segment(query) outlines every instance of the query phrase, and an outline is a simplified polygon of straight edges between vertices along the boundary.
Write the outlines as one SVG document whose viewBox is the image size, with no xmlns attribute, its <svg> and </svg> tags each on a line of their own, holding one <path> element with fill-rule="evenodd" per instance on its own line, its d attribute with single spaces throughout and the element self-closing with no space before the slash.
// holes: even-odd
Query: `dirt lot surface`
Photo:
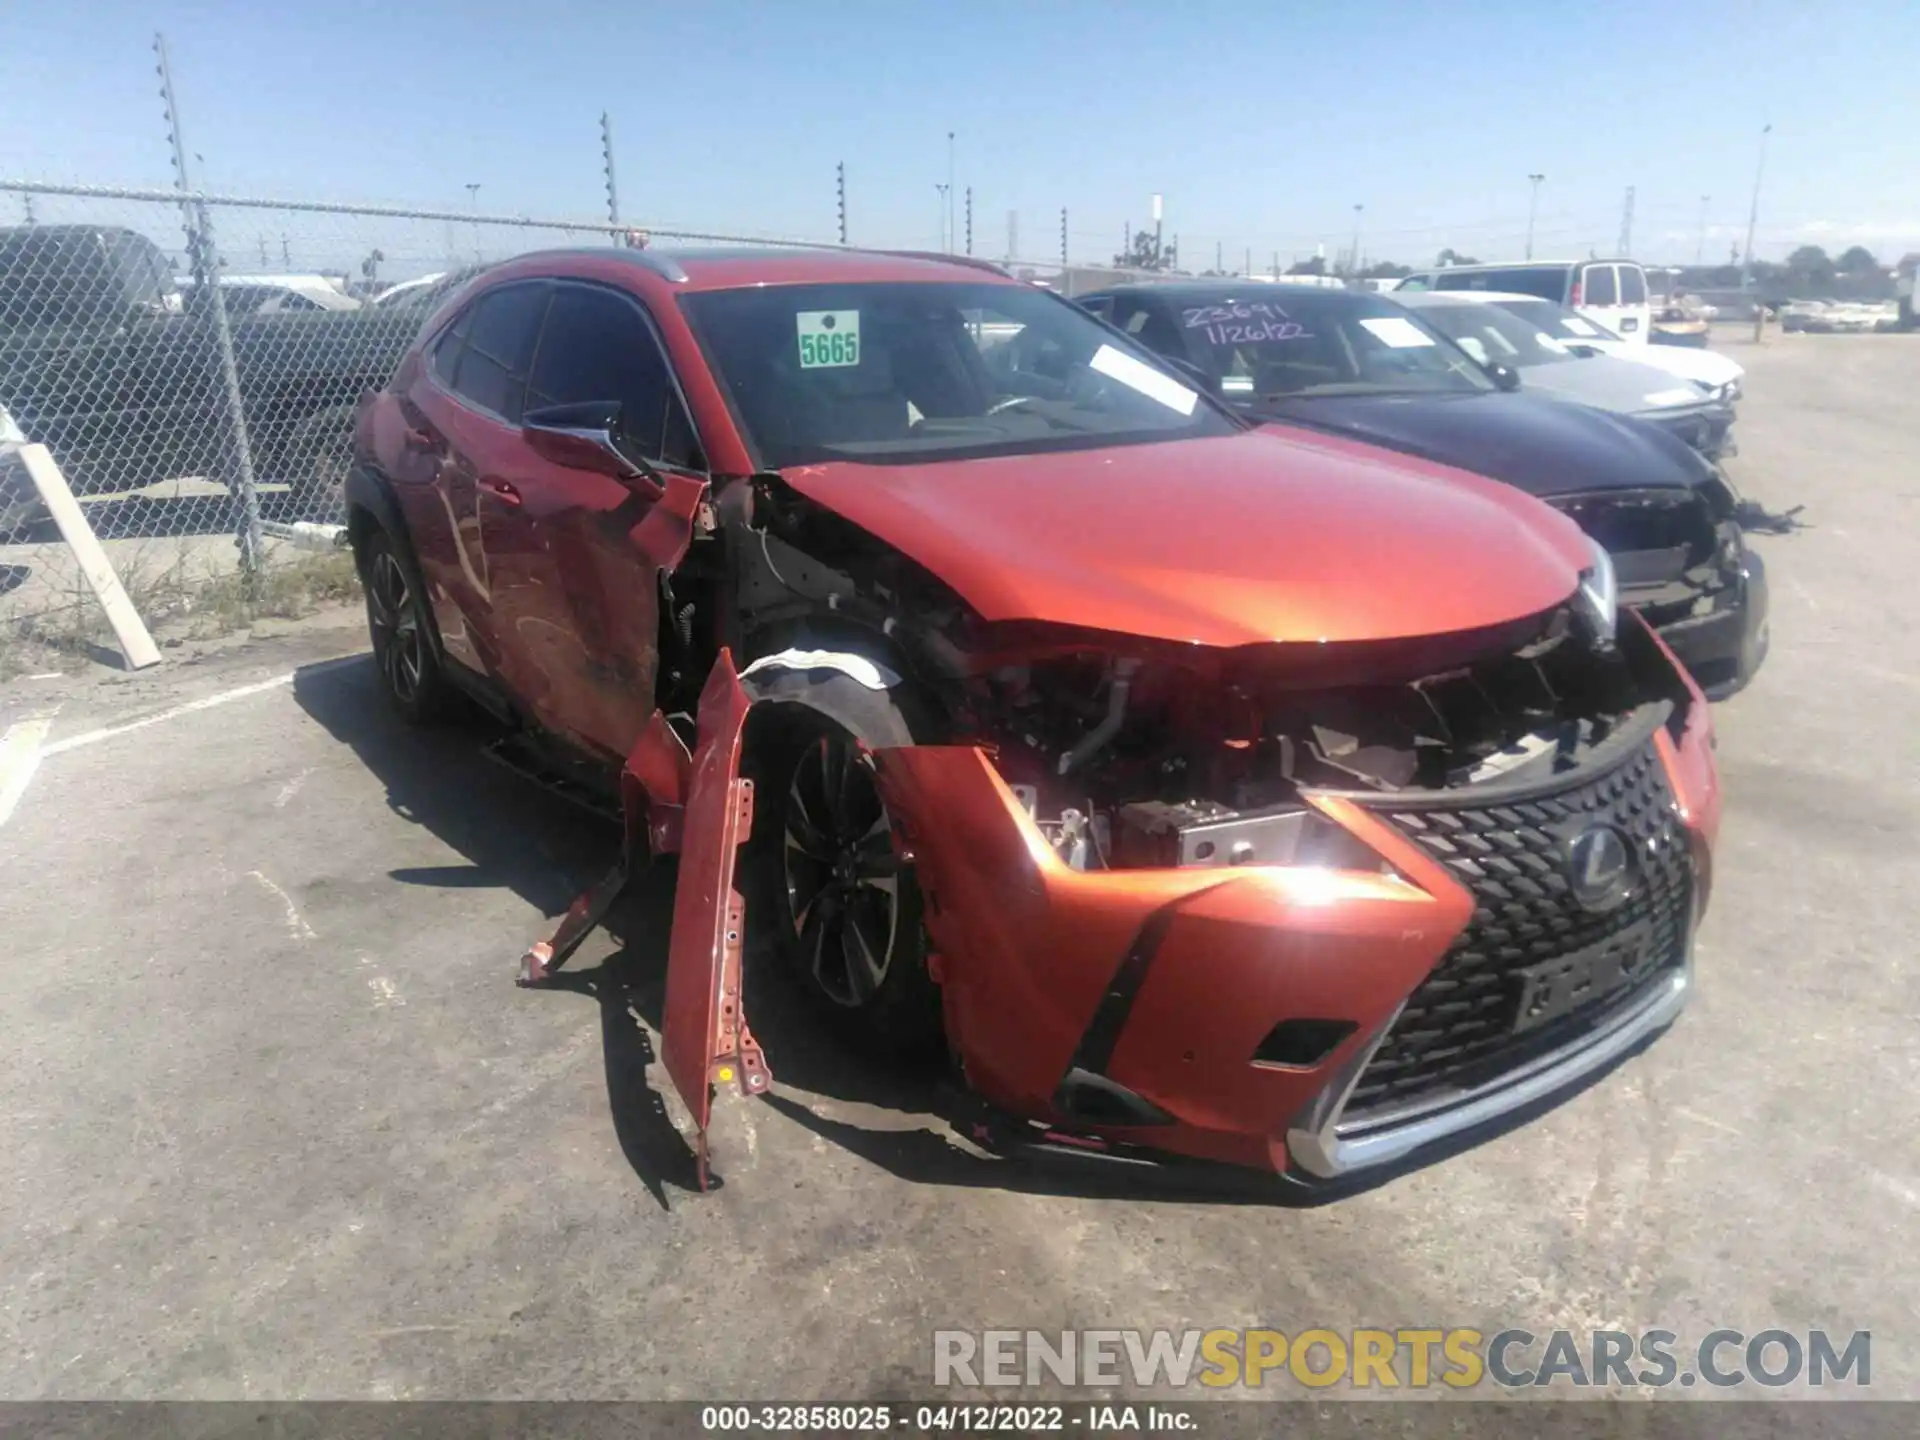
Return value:
<svg viewBox="0 0 1920 1440">
<path fill-rule="evenodd" d="M 779 1085 L 769 1101 L 722 1101 L 715 1134 L 725 1188 L 699 1197 L 651 1041 L 661 993 L 665 915 L 658 886 L 576 960 L 572 989 L 516 991 L 513 960 L 610 857 L 612 834 L 480 756 L 469 738 L 408 733 L 382 708 L 350 614 L 135 676 L 22 677 L 0 690 L 11 777 L 0 790 L 0 929 L 8 941 L 0 1068 L 0 1397 L 847 1397 L 928 1393 L 935 1328 L 1161 1326 L 1667 1328 L 1694 1342 L 1714 1328 L 1873 1331 L 1873 1394 L 1920 1399 L 1920 1178 L 1913 1015 L 1920 1010 L 1920 542 L 1920 338 L 1834 336 L 1727 345 L 1751 370 L 1732 473 L 1749 494 L 1777 507 L 1804 502 L 1810 530 L 1756 541 L 1773 574 L 1774 654 L 1754 687 L 1719 710 L 1727 815 L 1695 1003 L 1666 1038 L 1529 1125 L 1340 1203 L 1308 1209 L 1169 1193 L 1115 1194 L 1092 1179 L 987 1160 L 949 1141 L 925 1086 L 852 1065 L 759 979 L 749 1003 Z"/>
</svg>

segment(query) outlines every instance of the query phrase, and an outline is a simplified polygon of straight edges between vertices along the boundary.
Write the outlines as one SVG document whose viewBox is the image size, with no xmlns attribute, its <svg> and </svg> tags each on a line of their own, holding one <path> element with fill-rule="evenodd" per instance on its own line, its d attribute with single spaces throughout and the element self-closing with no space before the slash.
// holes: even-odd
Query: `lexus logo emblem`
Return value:
<svg viewBox="0 0 1920 1440">
<path fill-rule="evenodd" d="M 1568 877 L 1573 897 L 1586 910 L 1598 912 L 1610 909 L 1629 898 L 1633 876 L 1633 855 L 1625 838 L 1611 826 L 1595 825 L 1580 832 L 1568 844 Z"/>
</svg>

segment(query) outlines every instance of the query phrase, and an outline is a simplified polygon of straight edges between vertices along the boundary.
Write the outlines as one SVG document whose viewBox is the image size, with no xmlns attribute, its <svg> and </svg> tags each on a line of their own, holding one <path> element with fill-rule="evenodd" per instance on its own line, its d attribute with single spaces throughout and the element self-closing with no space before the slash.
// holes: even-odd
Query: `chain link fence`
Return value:
<svg viewBox="0 0 1920 1440">
<path fill-rule="evenodd" d="M 806 244 L 790 238 L 657 230 L 649 236 L 597 222 L 6 181 L 0 188 L 32 222 L 0 226 L 0 409 L 27 441 L 45 444 L 148 624 L 193 606 L 210 586 L 248 585 L 338 520 L 359 398 L 381 386 L 444 295 L 490 264 L 535 249 L 636 243 Z M 99 632 L 93 596 L 18 457 L 0 445 L 0 628 L 47 638 Z M 1014 261 L 1011 273 L 1071 297 L 1114 283 L 1161 278 L 1144 271 Z"/>
<path fill-rule="evenodd" d="M 605 223 L 0 181 L 0 189 L 32 222 L 0 227 L 0 407 L 24 440 L 46 444 L 137 605 L 150 621 L 186 607 L 209 585 L 251 580 L 338 519 L 358 400 L 385 382 L 426 318 L 447 293 L 488 264 L 534 249 L 633 242 L 638 236 Z M 45 636 L 90 625 L 93 598 L 16 454 L 0 449 L 0 625 Z M 746 237 L 683 236 L 721 243 Z"/>
</svg>

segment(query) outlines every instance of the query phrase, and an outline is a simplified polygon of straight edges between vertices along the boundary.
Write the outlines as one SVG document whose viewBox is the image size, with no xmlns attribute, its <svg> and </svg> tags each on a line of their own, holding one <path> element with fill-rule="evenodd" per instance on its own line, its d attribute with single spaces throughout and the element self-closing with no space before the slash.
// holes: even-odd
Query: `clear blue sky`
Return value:
<svg viewBox="0 0 1920 1440">
<path fill-rule="evenodd" d="M 1109 259 L 1128 220 L 1144 226 L 1156 190 L 1190 265 L 1266 263 L 1349 244 L 1357 202 L 1368 257 L 1428 262 L 1446 244 L 1488 259 L 1518 255 L 1526 226 L 1529 172 L 1543 172 L 1536 247 L 1542 253 L 1613 249 L 1627 186 L 1635 186 L 1634 252 L 1647 260 L 1692 260 L 1705 207 L 1711 258 L 1744 232 L 1761 125 L 1772 122 L 1758 249 L 1776 257 L 1797 243 L 1866 244 L 1887 259 L 1920 245 L 1920 12 L 1910 0 L 1805 5 L 1705 0 L 1690 3 L 1247 4 L 854 0 L 500 4 L 487 0 L 324 4 L 10 0 L 0 56 L 0 175 L 74 182 L 165 185 L 170 179 L 150 37 L 164 30 L 203 185 L 224 191 L 467 208 L 473 181 L 481 210 L 588 218 L 602 214 L 598 115 L 612 113 L 624 216 L 653 225 L 831 239 L 834 163 L 846 162 L 855 243 L 935 245 L 951 128 L 959 187 L 973 186 L 976 251 L 1000 257 L 1016 210 L 1023 258 L 1056 259 L 1064 205 L 1075 259 Z M 0 197 L 0 221 L 16 221 L 17 197 Z"/>
</svg>

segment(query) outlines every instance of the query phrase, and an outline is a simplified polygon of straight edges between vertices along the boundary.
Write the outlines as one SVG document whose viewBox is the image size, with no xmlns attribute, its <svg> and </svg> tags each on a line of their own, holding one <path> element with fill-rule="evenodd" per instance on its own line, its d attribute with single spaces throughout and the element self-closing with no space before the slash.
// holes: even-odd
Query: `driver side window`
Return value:
<svg viewBox="0 0 1920 1440">
<path fill-rule="evenodd" d="M 621 422 L 627 438 L 645 457 L 687 470 L 704 470 L 697 440 L 656 335 L 637 306 L 622 295 L 590 285 L 564 283 L 556 288 L 529 375 L 526 408 L 612 400 L 621 404 Z"/>
</svg>

